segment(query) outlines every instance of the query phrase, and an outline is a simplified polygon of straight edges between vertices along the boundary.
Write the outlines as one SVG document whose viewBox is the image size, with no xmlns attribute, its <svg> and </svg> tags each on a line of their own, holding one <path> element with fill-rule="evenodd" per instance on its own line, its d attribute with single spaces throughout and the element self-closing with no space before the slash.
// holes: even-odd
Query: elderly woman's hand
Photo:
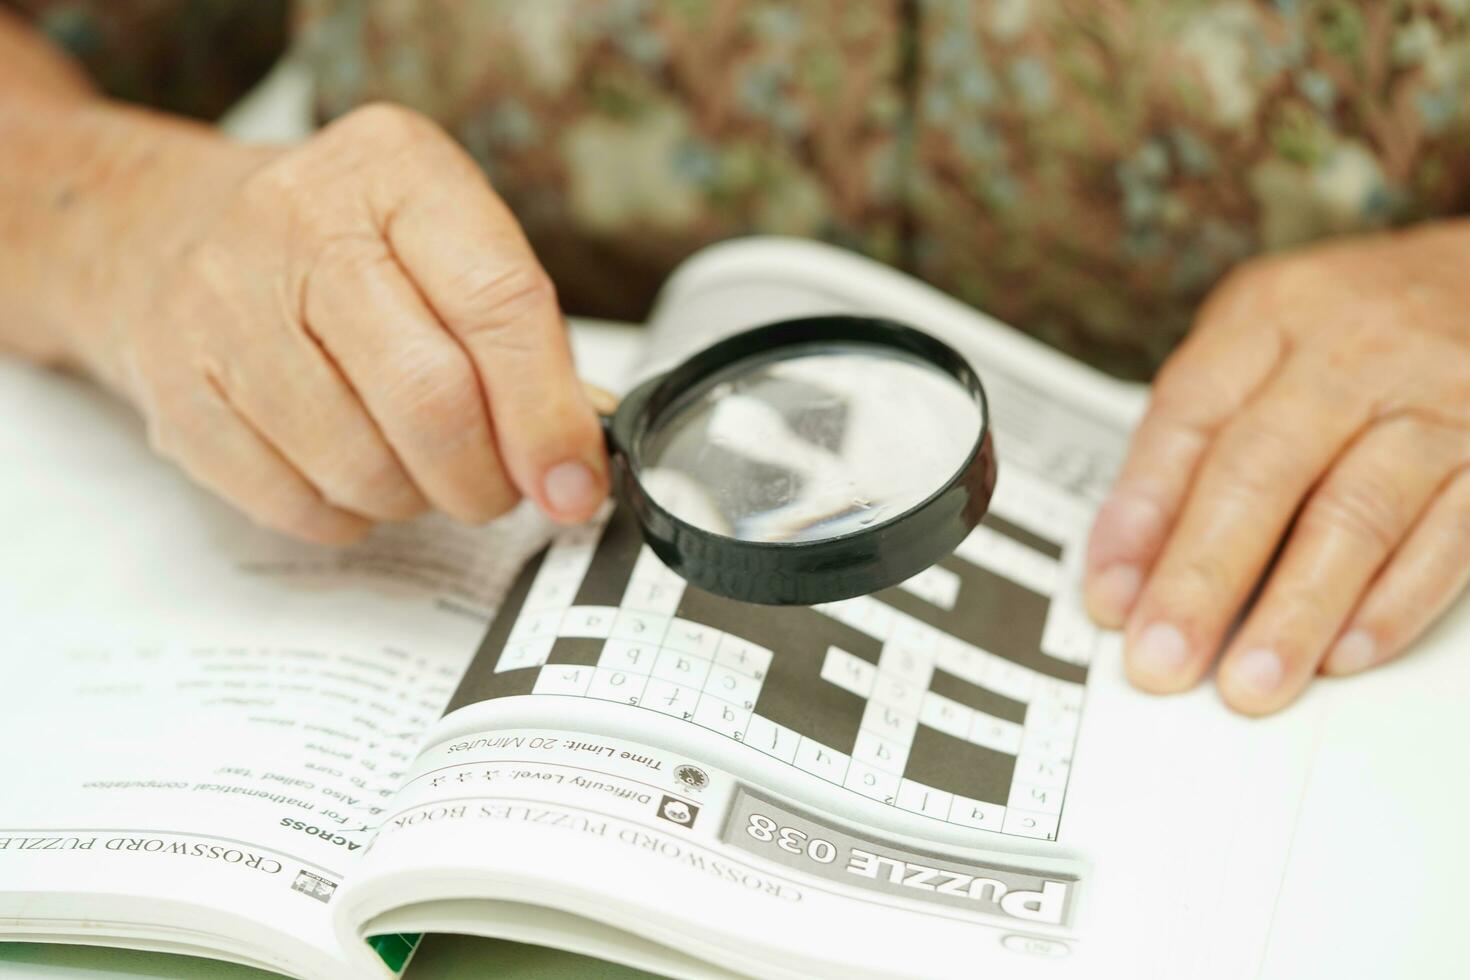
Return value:
<svg viewBox="0 0 1470 980">
<path fill-rule="evenodd" d="M 1203 308 L 1192 336 L 1164 369 L 1117 485 L 1094 527 L 1088 563 L 1087 600 L 1092 616 L 1105 626 L 1126 626 L 1126 671 L 1135 684 L 1151 692 L 1176 692 L 1196 684 L 1224 646 L 1217 679 L 1225 702 L 1244 713 L 1270 713 L 1292 701 L 1318 670 L 1341 675 L 1373 667 L 1401 653 L 1450 605 L 1470 577 L 1470 223 L 1447 223 L 1400 234 L 1359 238 L 1248 264 L 1229 277 Z"/>
<path fill-rule="evenodd" d="M 119 305 L 114 324 L 81 337 L 76 359 L 121 389 L 145 414 L 153 444 L 199 480 L 265 524 L 303 538 L 334 543 L 352 540 L 376 521 L 407 519 L 431 506 L 467 522 L 481 522 L 506 512 L 523 493 L 560 520 L 589 518 L 607 492 L 606 462 L 600 426 L 575 377 L 555 292 L 513 219 L 469 157 L 432 123 L 402 108 L 382 105 L 359 109 L 295 148 L 278 151 L 232 148 L 208 195 L 193 196 L 194 215 L 139 219 L 189 229 L 139 303 Z M 177 207 L 165 193 L 154 197 L 156 211 Z M 248 167 L 227 162 L 252 153 Z"/>
</svg>

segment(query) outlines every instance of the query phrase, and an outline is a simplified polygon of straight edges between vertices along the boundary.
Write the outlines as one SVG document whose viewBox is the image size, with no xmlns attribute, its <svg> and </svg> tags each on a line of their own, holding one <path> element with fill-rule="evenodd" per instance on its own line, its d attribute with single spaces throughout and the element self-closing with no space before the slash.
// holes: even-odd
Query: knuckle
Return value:
<svg viewBox="0 0 1470 980">
<path fill-rule="evenodd" d="M 1169 571 L 1166 585 L 1171 597 L 1177 602 L 1198 608 L 1212 610 L 1221 608 L 1233 591 L 1228 570 L 1222 562 L 1208 554 L 1194 554 L 1185 558 Z"/>
<path fill-rule="evenodd" d="M 425 489 L 435 506 L 465 523 L 480 524 L 499 518 L 514 508 L 521 498 L 500 468 L 489 431 L 484 398 L 473 368 L 457 346 L 427 346 L 399 359 L 390 396 L 398 414 L 393 426 L 399 446 L 410 446 L 426 468 L 419 475 L 425 479 Z M 470 459 L 480 460 L 472 480 L 462 475 L 459 468 L 440 469 L 440 465 Z"/>
<path fill-rule="evenodd" d="M 1381 475 L 1363 474 L 1332 479 L 1321 489 L 1303 514 L 1300 522 L 1303 530 L 1309 533 L 1331 532 L 1348 534 L 1383 554 L 1396 546 L 1404 527 L 1407 502 L 1392 480 Z"/>
<path fill-rule="evenodd" d="M 1214 371 L 1191 368 L 1185 361 L 1174 357 L 1165 365 L 1156 381 L 1150 408 L 1151 414 L 1168 418 L 1191 428 L 1203 430 L 1209 428 L 1210 420 L 1223 417 L 1234 404 L 1235 398 L 1230 385 Z"/>
<path fill-rule="evenodd" d="M 1323 635 L 1334 631 L 1342 619 L 1343 611 L 1332 604 L 1324 591 L 1304 582 L 1292 582 L 1277 587 L 1271 597 L 1272 618 L 1275 622 L 1274 632 L 1278 635 L 1278 645 L 1294 650 L 1309 647 Z"/>
<path fill-rule="evenodd" d="M 301 241 L 311 249 L 335 234 L 344 226 L 344 217 L 353 214 L 344 204 L 350 199 L 341 184 L 314 164 L 306 151 L 291 151 L 264 165 L 247 177 L 241 185 L 240 198 L 243 213 L 237 216 L 253 229 L 268 228 L 275 234 Z"/>
<path fill-rule="evenodd" d="M 437 440 L 474 428 L 469 423 L 483 412 L 483 398 L 475 375 L 467 360 L 456 348 L 425 344 L 398 357 L 387 395 L 402 416 L 401 420 L 416 437 Z"/>
<path fill-rule="evenodd" d="M 448 314 L 464 336 L 491 337 L 498 343 L 528 346 L 535 338 L 514 336 L 512 328 L 536 311 L 555 307 L 557 302 L 555 287 L 547 274 L 533 261 L 521 261 L 497 270 L 476 269 L 461 274 L 454 283 L 450 300 L 454 307 Z"/>
<path fill-rule="evenodd" d="M 305 257 L 299 279 L 300 308 L 307 322 L 311 323 L 331 314 L 332 310 L 356 309 L 361 302 L 360 294 L 364 283 L 394 272 L 394 259 L 377 234 L 367 231 L 322 228 L 309 255 Z"/>
<path fill-rule="evenodd" d="M 404 419 L 410 429 L 419 440 L 445 450 L 453 449 L 461 442 L 465 433 L 477 430 L 471 423 L 482 410 L 483 399 L 477 387 L 471 384 L 453 384 L 438 390 L 426 390 L 406 397 L 404 403 Z"/>
<path fill-rule="evenodd" d="M 300 197 L 304 186 L 309 183 L 307 154 L 300 149 L 288 151 L 256 168 L 244 178 L 239 186 L 240 197 L 248 208 L 278 208 L 281 201 Z"/>
<path fill-rule="evenodd" d="M 1261 499 L 1275 496 L 1291 483 L 1290 479 L 1302 457 L 1298 437 L 1282 427 L 1266 424 L 1251 418 L 1242 418 L 1227 425 L 1211 455 L 1208 466 L 1214 483 L 1226 492 L 1245 499 Z"/>
<path fill-rule="evenodd" d="M 436 134 L 439 130 L 427 117 L 400 104 L 384 101 L 367 103 L 345 115 L 333 125 L 339 132 L 398 146 L 414 143 Z"/>
</svg>

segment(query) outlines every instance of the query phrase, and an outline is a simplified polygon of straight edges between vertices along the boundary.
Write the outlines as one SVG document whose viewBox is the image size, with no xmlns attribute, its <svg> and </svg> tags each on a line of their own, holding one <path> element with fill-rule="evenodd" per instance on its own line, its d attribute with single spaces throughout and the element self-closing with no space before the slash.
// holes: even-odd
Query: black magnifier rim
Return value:
<svg viewBox="0 0 1470 980">
<path fill-rule="evenodd" d="M 902 582 L 951 554 L 976 526 L 988 508 L 998 474 L 988 404 L 979 376 L 961 354 L 931 335 L 891 319 L 846 315 L 826 315 L 790 319 L 754 328 L 722 340 L 629 392 L 611 418 L 605 418 L 615 490 L 622 504 L 634 513 L 651 548 L 670 568 L 696 587 L 737 600 L 768 605 L 819 604 L 876 592 Z M 781 349 L 837 342 L 885 347 L 914 356 L 949 374 L 975 396 L 981 411 L 981 429 L 964 463 L 939 489 L 903 513 L 876 525 L 829 538 L 791 542 L 748 541 L 701 529 L 671 514 L 643 491 L 634 454 L 653 420 L 711 376 L 745 359 L 782 360 Z"/>
</svg>

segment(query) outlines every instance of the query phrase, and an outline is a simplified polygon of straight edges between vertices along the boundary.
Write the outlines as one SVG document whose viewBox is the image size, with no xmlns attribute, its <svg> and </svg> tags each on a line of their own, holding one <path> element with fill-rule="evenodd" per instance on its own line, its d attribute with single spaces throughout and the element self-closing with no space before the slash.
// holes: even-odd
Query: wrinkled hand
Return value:
<svg viewBox="0 0 1470 980">
<path fill-rule="evenodd" d="M 300 146 L 274 155 L 226 190 L 181 258 L 159 281 L 146 314 L 122 325 L 111 339 L 123 387 L 145 413 L 154 447 L 262 523 L 303 538 L 332 543 L 351 541 L 376 521 L 407 519 L 431 507 L 471 523 L 504 514 L 524 493 L 555 518 L 575 522 L 591 515 L 607 491 L 606 463 L 600 427 L 575 378 L 562 319 L 552 287 L 512 217 L 469 158 L 431 123 L 402 108 L 374 105 L 347 116 Z"/>
<path fill-rule="evenodd" d="M 1164 368 L 1118 483 L 1092 531 L 1086 594 L 1090 612 L 1103 626 L 1126 626 L 1126 671 L 1136 685 L 1160 694 L 1194 686 L 1221 650 L 1218 685 L 1227 704 L 1250 715 L 1277 711 L 1299 694 L 1318 670 L 1338 674 L 1367 670 L 1401 653 L 1450 605 L 1470 577 L 1470 221 L 1357 239 L 1248 264 L 1229 277 L 1204 306 L 1192 336 Z M 1254 602 L 1251 595 L 1276 558 Z"/>
</svg>

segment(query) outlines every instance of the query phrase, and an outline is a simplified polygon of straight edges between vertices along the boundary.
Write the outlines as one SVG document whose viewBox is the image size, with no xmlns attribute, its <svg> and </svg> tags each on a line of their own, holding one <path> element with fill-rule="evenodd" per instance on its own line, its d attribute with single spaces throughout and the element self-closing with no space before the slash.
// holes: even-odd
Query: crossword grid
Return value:
<svg viewBox="0 0 1470 980">
<path fill-rule="evenodd" d="M 1055 839 L 1083 698 L 1082 683 L 1056 678 L 977 647 L 871 596 L 816 607 L 818 611 L 882 644 L 876 664 L 834 645 L 826 650 L 819 679 L 865 701 L 856 739 L 848 752 L 779 724 L 755 710 L 774 657 L 771 650 L 733 634 L 677 616 L 686 583 L 642 546 L 618 606 L 574 604 L 606 526 L 605 521 L 564 532 L 547 551 L 494 668 L 495 673 L 536 669 L 532 693 L 589 697 L 634 705 L 702 726 L 838 786 L 913 813 L 951 823 L 1032 838 Z M 1065 577 L 1057 559 L 982 525 L 958 550 L 955 557 L 1005 577 L 1037 594 L 1053 599 Z M 916 744 L 934 740 L 933 732 L 994 753 L 990 775 L 1000 789 L 984 800 L 955 791 L 978 775 L 952 769 L 930 749 L 926 767 L 936 775 L 922 782 L 909 770 Z M 1052 601 L 1047 608 L 1041 651 L 1058 660 L 1085 667 L 1097 636 L 1091 626 Z M 953 610 L 960 599 L 959 575 L 937 565 L 900 587 L 938 610 Z M 1022 719 L 1002 717 L 1006 707 L 976 708 L 934 689 L 942 678 L 952 693 L 1015 709 Z M 1008 501 L 1012 511 L 1035 522 L 1036 498 Z M 558 662 L 559 643 L 575 651 L 569 662 Z"/>
</svg>

